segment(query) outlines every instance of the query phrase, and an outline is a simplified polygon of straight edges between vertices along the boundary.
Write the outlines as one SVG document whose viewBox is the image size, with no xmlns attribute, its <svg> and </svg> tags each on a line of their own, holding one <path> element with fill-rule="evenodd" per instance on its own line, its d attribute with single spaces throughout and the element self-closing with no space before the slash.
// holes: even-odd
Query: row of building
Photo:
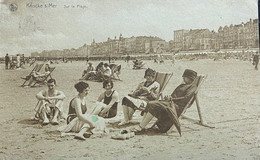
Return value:
<svg viewBox="0 0 260 160">
<path fill-rule="evenodd" d="M 233 25 L 221 27 L 219 27 L 218 32 L 212 31 L 208 29 L 204 29 L 176 30 L 173 33 L 173 40 L 168 42 L 158 37 L 146 36 L 142 36 L 126 38 L 120 34 L 119 38 L 116 37 L 113 39 L 108 38 L 107 41 L 98 43 L 94 41 L 89 45 L 85 44 L 77 49 L 72 48 L 72 49 L 57 50 L 37 52 L 31 54 L 32 57 L 65 57 L 78 56 L 82 57 L 89 56 L 115 56 L 133 54 L 154 54 L 169 53 L 181 51 L 204 50 L 213 51 L 217 51 L 221 49 L 228 49 L 251 48 L 258 48 L 259 42 L 258 19 L 251 20 L 246 23 L 242 23 L 237 25 Z"/>
<path fill-rule="evenodd" d="M 231 24 L 230 26 L 223 26 L 225 27 L 220 26 L 217 33 L 208 29 L 182 30 L 178 30 L 174 31 L 173 41 L 170 41 L 170 48 L 174 50 L 182 50 L 186 51 L 191 50 L 212 50 L 229 49 L 252 48 L 259 48 L 259 38 L 258 19 L 253 19 L 255 20 L 250 19 L 247 23 L 243 23 L 236 25 Z"/>
</svg>

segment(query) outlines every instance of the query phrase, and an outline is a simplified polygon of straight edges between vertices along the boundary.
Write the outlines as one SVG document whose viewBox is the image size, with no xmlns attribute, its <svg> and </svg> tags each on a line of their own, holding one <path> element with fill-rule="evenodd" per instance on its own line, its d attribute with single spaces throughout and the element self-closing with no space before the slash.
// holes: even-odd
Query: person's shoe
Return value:
<svg viewBox="0 0 260 160">
<path fill-rule="evenodd" d="M 47 119 L 46 119 L 41 123 L 44 125 L 45 125 L 49 124 L 49 120 Z"/>
<path fill-rule="evenodd" d="M 83 136 L 79 135 L 75 135 L 75 137 L 73 138 L 81 140 L 86 140 L 86 138 L 82 135 Z"/>
<path fill-rule="evenodd" d="M 141 135 L 146 133 L 146 132 L 145 128 L 141 128 L 139 125 L 138 127 L 132 128 L 131 127 L 130 132 L 134 132 L 136 136 L 137 135 Z"/>
<path fill-rule="evenodd" d="M 54 119 L 50 122 L 54 125 L 58 125 L 60 123 L 56 120 L 58 119 Z"/>
<path fill-rule="evenodd" d="M 129 121 L 124 121 L 124 120 L 117 125 L 120 126 L 126 125 L 130 123 Z"/>
</svg>

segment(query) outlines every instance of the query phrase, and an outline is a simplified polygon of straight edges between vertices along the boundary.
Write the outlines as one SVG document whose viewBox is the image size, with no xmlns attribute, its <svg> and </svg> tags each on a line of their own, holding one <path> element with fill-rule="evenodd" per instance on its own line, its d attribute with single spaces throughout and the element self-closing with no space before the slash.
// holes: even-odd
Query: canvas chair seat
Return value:
<svg viewBox="0 0 260 160">
<path fill-rule="evenodd" d="M 24 78 L 23 77 L 21 78 L 25 80 L 23 84 L 20 86 L 24 86 L 26 83 L 30 78 L 33 74 L 35 72 L 39 72 L 43 66 L 45 64 L 36 64 L 35 66 L 29 74 Z"/>
<path fill-rule="evenodd" d="M 43 76 L 40 76 L 35 79 L 35 83 L 31 86 L 35 86 L 37 84 L 41 84 L 46 83 L 46 82 L 48 78 L 48 77 L 52 78 L 51 73 L 54 71 L 55 67 L 50 67 L 49 72 L 49 73 Z"/>
<path fill-rule="evenodd" d="M 160 84 L 160 88 L 159 92 L 158 99 L 163 99 L 163 95 L 162 93 L 165 88 L 172 77 L 173 75 L 173 73 L 166 73 L 156 72 L 155 79 L 155 81 L 159 83 Z"/>
</svg>

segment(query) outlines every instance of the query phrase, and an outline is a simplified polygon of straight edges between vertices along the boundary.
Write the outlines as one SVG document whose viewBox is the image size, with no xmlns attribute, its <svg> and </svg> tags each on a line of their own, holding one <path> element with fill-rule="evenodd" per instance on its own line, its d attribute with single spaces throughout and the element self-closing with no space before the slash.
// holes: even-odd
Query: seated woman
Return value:
<svg viewBox="0 0 260 160">
<path fill-rule="evenodd" d="M 89 73 L 79 79 L 92 80 L 102 81 L 102 74 L 104 70 L 104 64 L 105 63 L 101 62 L 97 65 L 96 70 L 90 71 Z"/>
<path fill-rule="evenodd" d="M 94 107 L 93 111 L 91 108 L 87 107 L 86 96 L 88 95 L 90 88 L 88 84 L 84 82 L 78 82 L 78 83 L 74 85 L 74 86 L 78 92 L 78 95 L 71 100 L 69 107 L 69 111 L 67 121 L 68 124 L 65 129 L 62 130 L 62 132 L 76 132 L 75 138 L 77 139 L 84 140 L 88 137 L 89 133 L 93 129 L 95 128 L 100 130 L 105 131 L 105 122 L 103 118 L 96 115 L 100 112 L 100 107 Z M 90 111 L 86 111 L 89 110 L 90 108 Z"/>
<path fill-rule="evenodd" d="M 158 97 L 159 92 L 160 88 L 160 84 L 154 80 L 155 76 L 155 71 L 149 68 L 145 71 L 145 75 L 144 77 L 146 80 L 140 83 L 136 90 L 133 93 L 126 96 L 122 99 L 122 104 L 124 116 L 124 120 L 118 125 L 124 125 L 129 123 L 132 118 L 133 114 L 134 114 L 135 110 L 139 110 L 143 111 L 144 110 L 146 106 L 148 101 L 156 100 Z"/>
<path fill-rule="evenodd" d="M 195 92 L 197 88 L 196 82 L 195 78 L 197 77 L 197 73 L 196 72 L 192 70 L 186 69 L 183 74 L 183 82 L 185 83 L 180 84 L 173 92 L 170 96 L 165 96 L 164 100 L 152 101 L 148 103 L 146 108 L 145 110 L 146 114 L 144 115 L 143 119 L 138 127 L 136 128 L 131 129 L 131 131 L 133 131 L 137 133 L 137 134 L 143 131 L 148 123 L 152 120 L 153 117 L 156 117 L 158 120 L 156 124 L 161 132 L 164 133 L 168 131 L 172 126 L 173 125 L 175 125 L 178 130 L 179 124 L 178 117 L 182 114 L 183 110 L 186 105 L 194 95 Z"/>
<path fill-rule="evenodd" d="M 84 70 L 82 74 L 82 78 L 80 79 L 86 79 L 83 77 L 85 77 L 89 76 L 86 74 L 90 74 L 90 72 L 93 72 L 95 70 L 94 67 L 91 62 L 87 63 L 89 64 L 87 70 Z"/>
<path fill-rule="evenodd" d="M 100 116 L 104 118 L 112 118 L 116 116 L 117 114 L 117 108 L 119 100 L 119 95 L 117 91 L 113 89 L 113 82 L 110 80 L 105 80 L 103 83 L 103 87 L 105 90 L 105 92 L 104 92 L 99 96 L 98 101 L 103 103 L 106 104 L 106 105 L 102 107 L 100 112 L 99 115 Z"/>
</svg>

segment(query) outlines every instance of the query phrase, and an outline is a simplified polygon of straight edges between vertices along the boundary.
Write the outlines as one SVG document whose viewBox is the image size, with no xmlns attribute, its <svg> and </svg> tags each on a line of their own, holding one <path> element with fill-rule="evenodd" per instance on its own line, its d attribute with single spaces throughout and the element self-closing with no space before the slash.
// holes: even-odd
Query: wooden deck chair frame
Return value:
<svg viewBox="0 0 260 160">
<path fill-rule="evenodd" d="M 111 68 L 112 73 L 110 77 L 111 79 L 114 79 L 114 80 L 120 80 L 119 74 L 118 73 L 115 73 L 117 70 L 120 73 L 121 71 L 120 70 L 121 70 L 121 65 L 120 64 L 115 67 L 113 69 Z M 115 77 L 116 74 L 117 78 Z M 120 69 L 120 70 L 119 69 Z M 118 79 L 117 79 L 118 78 Z"/>
<path fill-rule="evenodd" d="M 156 72 L 155 79 L 155 81 L 159 83 L 160 84 L 160 88 L 159 92 L 158 99 L 163 99 L 163 95 L 162 93 L 165 88 L 172 77 L 173 75 L 173 73 L 166 73 Z"/>
<path fill-rule="evenodd" d="M 52 73 L 56 67 L 50 67 L 50 73 L 48 75 L 42 76 L 45 77 L 41 80 L 36 80 L 36 82 L 31 86 L 35 86 L 36 84 L 40 84 L 45 82 L 48 78 L 49 76 L 52 80 L 51 72 Z"/>
<path fill-rule="evenodd" d="M 34 71 L 37 72 L 39 72 L 43 66 L 45 64 L 36 64 L 34 68 L 32 70 L 29 75 L 28 75 L 25 77 L 31 76 Z M 28 80 L 25 80 L 23 84 L 20 86 L 24 86 L 25 84 Z"/>
<path fill-rule="evenodd" d="M 194 123 L 205 127 L 214 128 L 213 126 L 210 126 L 204 123 L 202 116 L 200 107 L 198 97 L 198 92 L 201 86 L 207 77 L 207 75 L 202 75 L 198 76 L 199 78 L 198 85 L 197 83 L 197 88 L 194 94 L 194 95 L 187 104 L 184 108 L 184 109 L 180 117 L 184 119 L 186 119 L 192 122 L 194 122 Z M 199 117 L 199 120 L 197 120 L 190 118 L 186 116 L 184 116 L 184 114 L 188 108 L 190 108 L 194 101 L 196 102 L 197 109 Z"/>
</svg>

